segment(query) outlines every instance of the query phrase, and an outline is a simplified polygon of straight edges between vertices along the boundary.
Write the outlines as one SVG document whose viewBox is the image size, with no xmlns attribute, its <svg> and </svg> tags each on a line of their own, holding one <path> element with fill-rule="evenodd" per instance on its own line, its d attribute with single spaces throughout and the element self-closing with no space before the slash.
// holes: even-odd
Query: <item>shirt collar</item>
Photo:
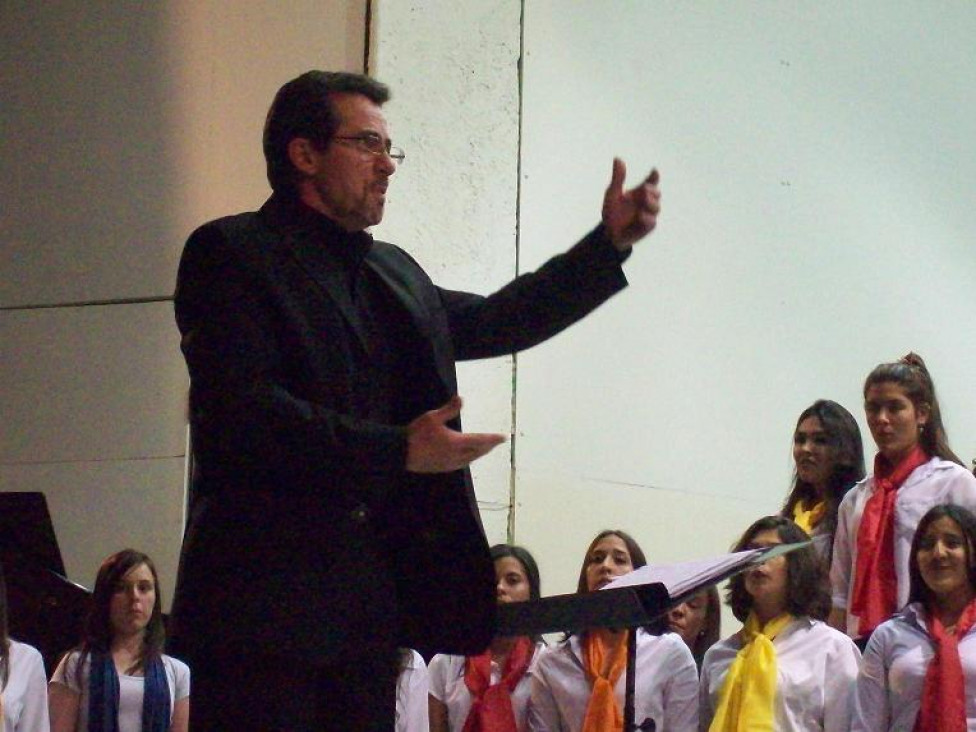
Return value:
<svg viewBox="0 0 976 732">
<path fill-rule="evenodd" d="M 266 217 L 273 226 L 289 233 L 311 235 L 320 240 L 322 244 L 334 254 L 356 266 L 360 264 L 372 247 L 373 239 L 370 233 L 364 230 L 349 232 L 325 215 L 304 203 L 295 195 L 280 192 L 276 192 L 261 209 L 262 216 Z"/>
</svg>

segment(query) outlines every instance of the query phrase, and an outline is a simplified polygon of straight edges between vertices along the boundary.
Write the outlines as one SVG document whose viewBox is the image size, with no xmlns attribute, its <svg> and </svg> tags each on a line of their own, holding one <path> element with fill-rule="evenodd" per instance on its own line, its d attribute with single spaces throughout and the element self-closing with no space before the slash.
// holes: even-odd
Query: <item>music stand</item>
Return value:
<svg viewBox="0 0 976 732">
<path fill-rule="evenodd" d="M 810 544 L 806 542 L 761 548 L 715 558 L 715 571 L 698 573 L 692 582 L 672 581 L 673 597 L 664 582 L 633 582 L 631 575 L 654 575 L 655 570 L 662 572 L 668 569 L 646 567 L 619 578 L 602 590 L 583 594 L 566 594 L 548 597 L 533 601 L 498 605 L 496 619 L 496 634 L 502 636 L 532 636 L 561 631 L 576 633 L 594 627 L 629 628 L 625 695 L 624 732 L 654 732 L 655 721 L 647 718 L 638 726 L 635 721 L 635 702 L 636 628 L 659 625 L 668 610 L 691 597 L 703 588 L 725 580 L 751 567 Z"/>
</svg>

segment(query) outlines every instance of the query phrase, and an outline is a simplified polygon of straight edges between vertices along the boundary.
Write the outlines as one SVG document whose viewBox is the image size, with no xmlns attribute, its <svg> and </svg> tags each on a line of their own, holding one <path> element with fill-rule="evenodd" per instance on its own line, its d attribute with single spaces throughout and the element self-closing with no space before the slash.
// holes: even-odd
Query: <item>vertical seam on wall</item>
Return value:
<svg viewBox="0 0 976 732">
<path fill-rule="evenodd" d="M 517 122 L 517 163 L 515 215 L 515 276 L 520 275 L 520 233 L 521 229 L 520 212 L 522 177 L 522 133 L 523 99 L 524 41 L 525 0 L 521 0 L 520 5 L 519 30 L 519 50 L 517 66 L 518 99 Z M 507 530 L 507 539 L 509 543 L 515 543 L 516 505 L 516 473 L 517 423 L 517 393 L 518 353 L 512 355 L 511 430 L 511 436 L 509 490 L 509 510 Z"/>
<path fill-rule="evenodd" d="M 370 70 L 370 51 L 372 36 L 371 30 L 372 22 L 372 0 L 366 0 L 365 5 L 365 15 L 364 22 L 365 28 L 363 58 L 363 73 L 369 76 Z"/>
</svg>

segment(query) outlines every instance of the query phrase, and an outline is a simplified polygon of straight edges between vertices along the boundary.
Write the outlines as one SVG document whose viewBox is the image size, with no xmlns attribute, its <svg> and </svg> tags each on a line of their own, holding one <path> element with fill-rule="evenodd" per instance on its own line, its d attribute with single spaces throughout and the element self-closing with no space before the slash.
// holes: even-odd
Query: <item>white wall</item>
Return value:
<svg viewBox="0 0 976 732">
<path fill-rule="evenodd" d="M 181 246 L 192 229 L 209 218 L 258 207 L 268 194 L 260 141 L 264 116 L 276 89 L 286 80 L 312 67 L 363 70 L 366 0 L 241 2 L 175 0 L 144 5 L 62 2 L 5 4 L 1 27 L 0 104 L 0 201 L 0 349 L 0 408 L 5 426 L 0 434 L 0 491 L 45 491 L 70 579 L 90 587 L 101 559 L 129 544 L 149 553 L 158 563 L 166 604 L 171 597 L 183 525 L 186 377 L 170 302 Z"/>
<path fill-rule="evenodd" d="M 568 3 L 534 0 L 526 3 L 520 259 L 529 268 L 547 257 L 553 241 L 568 241 L 593 222 L 613 154 L 626 158 L 636 179 L 654 165 L 661 169 L 664 208 L 659 231 L 639 247 L 626 267 L 632 286 L 603 310 L 560 338 L 519 358 L 517 405 L 516 538 L 538 552 L 549 592 L 570 591 L 588 538 L 605 526 L 630 529 L 654 563 L 722 553 L 755 517 L 778 510 L 790 482 L 790 437 L 798 413 L 819 396 L 841 401 L 858 417 L 868 444 L 859 389 L 870 369 L 914 349 L 926 358 L 937 383 L 952 444 L 966 460 L 976 454 L 976 340 L 973 180 L 976 176 L 976 140 L 973 136 L 976 6 L 959 2 L 898 12 L 888 3 Z"/>
<path fill-rule="evenodd" d="M 408 159 L 393 181 L 387 219 L 376 233 L 406 247 L 445 286 L 487 292 L 569 244 L 596 222 L 612 155 L 625 156 L 634 176 L 659 165 L 666 201 L 660 229 L 626 264 L 632 287 L 575 329 L 518 358 L 462 366 L 460 375 L 467 429 L 514 432 L 514 484 L 511 445 L 475 465 L 475 478 L 490 541 L 504 540 L 513 518 L 514 538 L 537 553 L 548 593 L 572 590 L 584 546 L 597 529 L 616 525 L 634 531 L 654 562 L 720 553 L 756 515 L 776 510 L 790 479 L 789 441 L 796 413 L 819 396 L 835 397 L 861 418 L 859 387 L 869 368 L 913 348 L 928 358 L 941 394 L 954 447 L 967 459 L 976 453 L 976 413 L 970 384 L 976 365 L 972 196 L 973 38 L 976 12 L 968 2 L 898 13 L 882 3 L 781 5 L 526 1 L 524 9 L 524 86 L 519 94 L 522 3 L 375 2 L 371 71 L 394 88 L 387 115 Z M 47 490 L 71 578 L 90 585 L 98 560 L 124 543 L 142 546 L 159 559 L 167 597 L 174 577 L 183 494 L 185 374 L 168 303 L 182 242 L 193 227 L 214 216 L 257 207 L 267 193 L 259 142 L 264 113 L 278 85 L 309 67 L 361 69 L 365 2 L 191 2 L 183 0 L 136 11 L 64 2 L 9 9 L 0 30 L 2 89 L 0 264 L 1 490 Z"/>
<path fill-rule="evenodd" d="M 509 281 L 516 273 L 517 194 L 518 190 L 520 3 L 516 0 L 487 3 L 459 3 L 448 0 L 430 0 L 420 5 L 392 2 L 374 2 L 375 22 L 369 72 L 392 87 L 393 98 L 384 108 L 395 142 L 405 149 L 407 158 L 392 181 L 384 222 L 373 233 L 379 238 L 388 238 L 413 254 L 438 284 L 448 288 L 487 293 Z M 466 404 L 462 416 L 466 430 L 512 433 L 513 358 L 503 358 L 460 365 L 459 390 Z M 511 497 L 511 444 L 507 444 L 476 463 L 472 470 L 486 534 L 493 544 L 508 539 Z"/>
</svg>

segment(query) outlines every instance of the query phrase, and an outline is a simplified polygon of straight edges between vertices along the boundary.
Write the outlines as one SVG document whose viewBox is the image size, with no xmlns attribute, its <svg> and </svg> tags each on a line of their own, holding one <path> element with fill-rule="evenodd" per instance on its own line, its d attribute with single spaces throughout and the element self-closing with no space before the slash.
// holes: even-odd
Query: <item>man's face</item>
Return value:
<svg viewBox="0 0 976 732">
<path fill-rule="evenodd" d="M 324 214 L 349 231 L 358 231 L 379 223 L 382 219 L 389 179 L 396 169 L 396 162 L 387 154 L 373 154 L 355 140 L 341 139 L 367 134 L 378 135 L 385 144 L 389 142 L 388 128 L 380 107 L 360 94 L 336 94 L 333 98 L 334 107 L 340 121 L 334 137 L 322 151 L 309 145 L 299 161 L 292 159 L 297 168 L 307 176 L 299 185 L 300 196 L 306 204 Z"/>
</svg>

